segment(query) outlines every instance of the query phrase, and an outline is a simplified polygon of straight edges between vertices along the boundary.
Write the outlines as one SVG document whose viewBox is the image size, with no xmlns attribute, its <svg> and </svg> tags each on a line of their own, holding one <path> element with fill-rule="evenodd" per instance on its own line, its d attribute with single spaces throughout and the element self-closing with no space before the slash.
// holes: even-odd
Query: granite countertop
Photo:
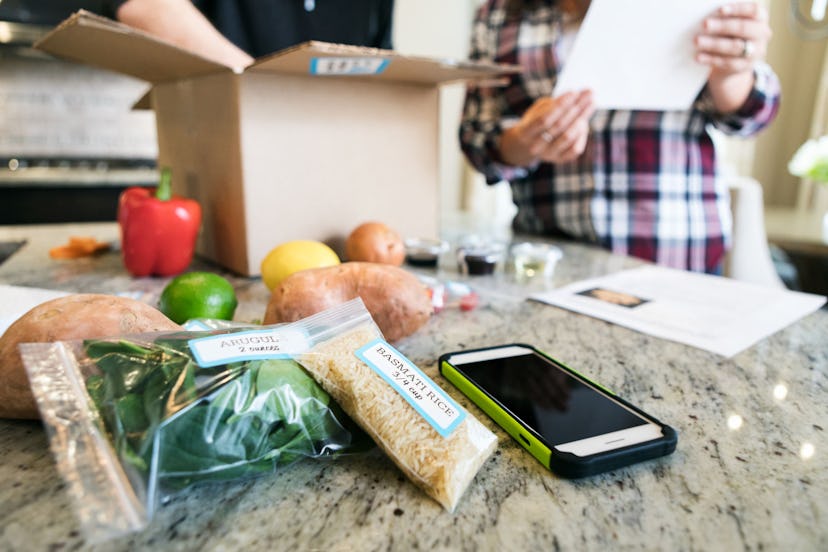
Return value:
<svg viewBox="0 0 828 552">
<path fill-rule="evenodd" d="M 159 509 L 148 529 L 131 536 L 96 545 L 85 541 L 73 516 L 72 505 L 52 459 L 45 432 L 38 422 L 0 420 L 0 550 L 209 550 L 266 549 L 289 550 L 476 550 L 528 549 L 807 550 L 828 549 L 828 397 L 826 393 L 828 314 L 823 308 L 729 359 L 525 299 L 526 292 L 536 286 L 557 287 L 577 280 L 639 265 L 637 261 L 583 246 L 562 243 L 564 256 L 550 282 L 520 285 L 504 275 L 469 281 L 483 297 L 479 308 L 469 312 L 449 308 L 439 313 L 419 332 L 397 343 L 397 347 L 499 436 L 498 450 L 479 472 L 453 514 L 447 512 L 407 480 L 378 450 L 327 461 L 301 461 L 279 472 L 248 481 L 201 486 L 179 494 Z M 542 467 L 437 373 L 437 357 L 447 351 L 517 341 L 532 343 L 608 387 L 677 430 L 680 444 L 673 455 L 581 480 L 563 480 Z M 75 233 L 115 242 L 118 230 L 111 223 L 76 226 L 0 227 L 0 241 L 29 240 L 0 269 L 0 283 L 83 292 L 130 293 L 152 304 L 167 280 L 127 276 L 115 251 L 89 260 L 51 261 L 46 251 Z M 268 294 L 260 280 L 230 276 L 241 302 L 235 319 L 249 321 L 262 318 Z M 197 261 L 194 266 L 220 272 L 219 268 Z"/>
</svg>

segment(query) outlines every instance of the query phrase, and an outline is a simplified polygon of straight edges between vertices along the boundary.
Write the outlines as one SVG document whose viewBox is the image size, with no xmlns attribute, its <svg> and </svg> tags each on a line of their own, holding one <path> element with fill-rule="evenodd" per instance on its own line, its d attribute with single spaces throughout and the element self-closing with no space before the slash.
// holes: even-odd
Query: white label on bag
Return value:
<svg viewBox="0 0 828 552">
<path fill-rule="evenodd" d="M 308 337 L 304 332 L 295 328 L 274 328 L 268 329 L 229 333 L 192 339 L 187 342 L 199 367 L 210 367 L 240 361 L 264 359 L 272 359 L 289 358 L 293 355 L 304 352 L 310 348 Z"/>
<path fill-rule="evenodd" d="M 465 418 L 466 412 L 460 407 L 435 383 L 418 368 L 394 348 L 380 338 L 358 349 L 355 354 L 387 382 L 443 437 L 448 437 Z"/>
<path fill-rule="evenodd" d="M 319 57 L 311 59 L 310 68 L 310 73 L 314 75 L 364 75 L 379 74 L 383 72 L 390 61 L 386 58 L 380 57 Z"/>
</svg>

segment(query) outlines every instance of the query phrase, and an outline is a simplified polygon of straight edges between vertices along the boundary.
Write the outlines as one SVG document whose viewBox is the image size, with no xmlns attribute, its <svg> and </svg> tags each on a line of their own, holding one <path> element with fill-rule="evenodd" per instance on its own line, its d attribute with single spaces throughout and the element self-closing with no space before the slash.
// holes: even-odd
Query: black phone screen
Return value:
<svg viewBox="0 0 828 552">
<path fill-rule="evenodd" d="M 529 353 L 525 355 L 483 360 L 455 365 L 458 370 L 536 432 L 552 447 L 561 444 L 642 425 L 650 422 L 630 411 L 536 353 Z"/>
</svg>

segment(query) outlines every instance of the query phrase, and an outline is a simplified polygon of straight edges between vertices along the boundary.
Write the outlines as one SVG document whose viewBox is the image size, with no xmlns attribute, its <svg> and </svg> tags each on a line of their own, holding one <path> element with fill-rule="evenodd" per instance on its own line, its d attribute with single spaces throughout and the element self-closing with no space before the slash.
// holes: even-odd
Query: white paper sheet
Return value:
<svg viewBox="0 0 828 552">
<path fill-rule="evenodd" d="M 0 285 L 0 335 L 2 335 L 11 324 L 30 309 L 42 303 L 55 298 L 67 295 L 68 293 L 62 291 L 7 285 Z"/>
<path fill-rule="evenodd" d="M 533 295 L 529 298 L 607 321 L 658 337 L 690 345 L 730 357 L 821 307 L 826 301 L 826 297 L 751 284 L 726 278 L 653 266 L 645 266 L 575 283 L 556 290 Z"/>
<path fill-rule="evenodd" d="M 702 20 L 725 2 L 721 0 L 593 0 L 579 31 L 555 86 L 555 95 L 568 91 L 588 88 L 592 90 L 597 109 L 681 110 L 689 108 L 706 81 L 709 69 L 694 60 L 693 37 L 700 31 Z"/>
</svg>

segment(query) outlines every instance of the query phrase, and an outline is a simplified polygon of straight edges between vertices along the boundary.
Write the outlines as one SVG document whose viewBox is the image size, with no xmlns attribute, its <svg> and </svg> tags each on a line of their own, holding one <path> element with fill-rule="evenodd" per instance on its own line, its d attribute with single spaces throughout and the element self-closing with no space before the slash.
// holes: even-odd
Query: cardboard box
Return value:
<svg viewBox="0 0 828 552">
<path fill-rule="evenodd" d="M 155 109 L 160 165 L 172 167 L 175 192 L 200 200 L 205 216 L 197 251 L 203 256 L 243 275 L 258 275 L 262 258 L 279 243 L 299 238 L 326 241 L 339 251 L 346 235 L 361 222 L 375 219 L 386 223 L 406 237 L 431 237 L 439 235 L 438 144 L 439 84 L 461 80 L 490 78 L 507 70 L 503 66 L 406 56 L 387 50 L 308 42 L 262 58 L 240 73 L 114 21 L 78 11 L 35 45 L 53 55 L 137 77 L 150 83 L 149 104 Z"/>
</svg>

